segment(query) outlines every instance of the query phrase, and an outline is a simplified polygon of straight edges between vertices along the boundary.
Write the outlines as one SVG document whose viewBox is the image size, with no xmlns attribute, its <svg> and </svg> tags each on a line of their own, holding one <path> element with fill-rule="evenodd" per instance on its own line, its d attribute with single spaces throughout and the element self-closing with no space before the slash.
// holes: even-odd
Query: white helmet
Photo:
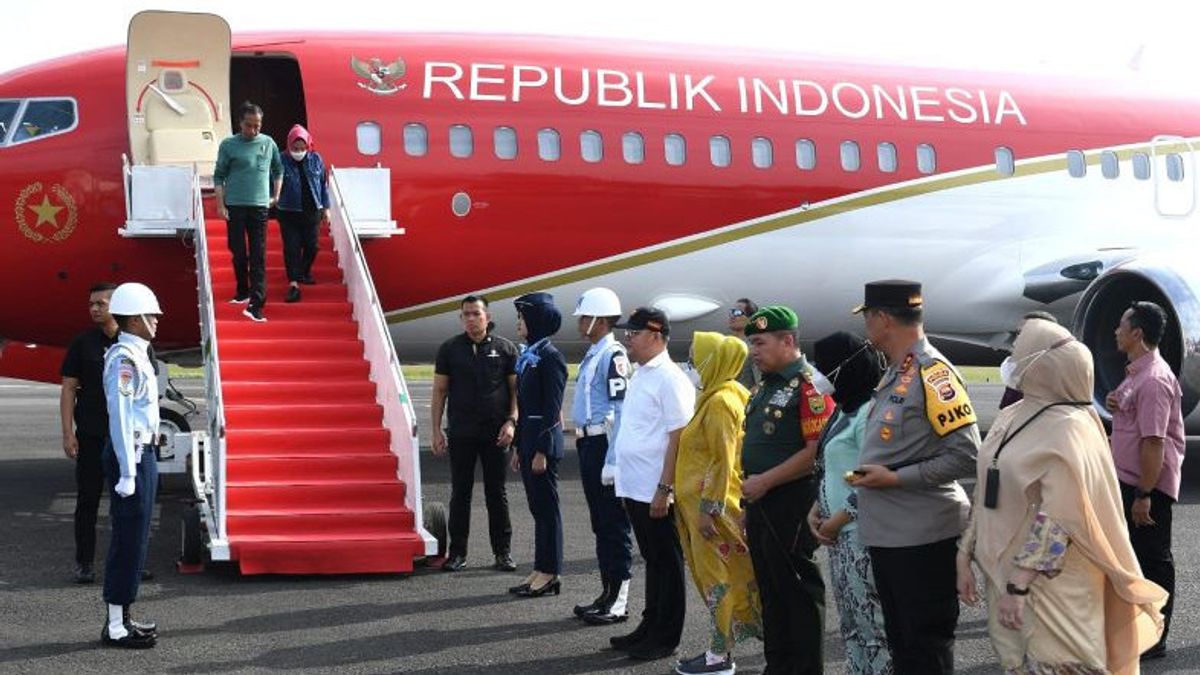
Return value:
<svg viewBox="0 0 1200 675">
<path fill-rule="evenodd" d="M 113 292 L 109 304 L 110 314 L 124 316 L 132 316 L 153 314 L 158 315 L 162 314 L 159 304 L 154 293 L 144 284 L 131 282 L 119 285 Z"/>
<path fill-rule="evenodd" d="M 612 316 L 620 316 L 622 312 L 618 296 L 610 289 L 603 287 L 596 287 L 586 291 L 579 297 L 573 316 L 607 317 Z"/>
</svg>

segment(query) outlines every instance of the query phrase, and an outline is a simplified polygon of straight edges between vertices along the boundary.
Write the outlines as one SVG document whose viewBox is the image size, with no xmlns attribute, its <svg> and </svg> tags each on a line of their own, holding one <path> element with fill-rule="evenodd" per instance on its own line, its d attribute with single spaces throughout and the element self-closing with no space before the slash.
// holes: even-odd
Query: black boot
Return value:
<svg viewBox="0 0 1200 675">
<path fill-rule="evenodd" d="M 629 580 L 610 579 L 607 587 L 608 592 L 603 599 L 592 612 L 584 614 L 581 618 L 590 625 L 608 625 L 626 621 L 628 617 L 627 606 Z"/>
<path fill-rule="evenodd" d="M 151 621 L 147 622 L 140 622 L 133 619 L 128 605 L 123 605 L 123 622 L 128 630 L 132 633 L 136 633 L 148 636 L 157 636 L 157 624 Z"/>
<path fill-rule="evenodd" d="M 600 593 L 591 603 L 583 605 L 576 605 L 573 610 L 576 617 L 581 617 L 585 615 L 596 611 L 604 604 L 609 596 L 611 583 L 609 578 L 602 574 L 601 577 L 602 585 L 602 589 Z"/>
</svg>

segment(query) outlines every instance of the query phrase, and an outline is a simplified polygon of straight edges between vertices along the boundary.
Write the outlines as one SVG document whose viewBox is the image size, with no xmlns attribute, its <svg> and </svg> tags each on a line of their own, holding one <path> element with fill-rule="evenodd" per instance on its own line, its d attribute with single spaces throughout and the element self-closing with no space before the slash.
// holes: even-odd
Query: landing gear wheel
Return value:
<svg viewBox="0 0 1200 675">
<path fill-rule="evenodd" d="M 448 547 L 448 528 L 447 511 L 445 505 L 439 502 L 427 502 L 424 509 L 424 528 L 436 538 L 438 547 L 436 557 L 444 557 Z"/>
<path fill-rule="evenodd" d="M 174 438 L 174 434 L 179 433 L 189 433 L 191 428 L 184 415 L 174 410 L 163 407 L 160 410 L 160 418 L 159 431 L 160 435 L 166 434 L 170 443 Z"/>
<path fill-rule="evenodd" d="M 193 504 L 186 507 L 181 520 L 181 549 L 179 562 L 181 567 L 195 567 L 203 564 L 204 550 L 200 510 L 197 505 Z"/>
</svg>

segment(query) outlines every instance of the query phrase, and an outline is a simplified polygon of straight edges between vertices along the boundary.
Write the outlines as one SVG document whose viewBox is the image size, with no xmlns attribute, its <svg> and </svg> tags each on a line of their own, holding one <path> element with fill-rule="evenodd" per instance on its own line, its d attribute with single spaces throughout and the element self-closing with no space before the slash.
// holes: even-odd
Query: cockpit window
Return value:
<svg viewBox="0 0 1200 675">
<path fill-rule="evenodd" d="M 39 139 L 72 130 L 77 125 L 76 103 L 69 99 L 33 99 L 27 101 L 9 139 L 9 144 L 15 144 Z"/>
<path fill-rule="evenodd" d="M 0 145 L 4 145 L 13 126 L 14 119 L 20 105 L 20 100 L 0 100 Z"/>
</svg>

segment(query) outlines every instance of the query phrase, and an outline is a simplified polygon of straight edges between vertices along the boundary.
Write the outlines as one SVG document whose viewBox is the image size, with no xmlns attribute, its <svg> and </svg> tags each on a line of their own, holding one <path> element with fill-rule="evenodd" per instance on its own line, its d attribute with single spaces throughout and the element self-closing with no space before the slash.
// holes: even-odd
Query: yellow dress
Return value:
<svg viewBox="0 0 1200 675">
<path fill-rule="evenodd" d="M 675 517 L 683 551 L 694 581 L 711 614 L 713 624 L 710 650 L 716 654 L 731 652 L 735 643 L 762 635 L 761 603 L 749 553 L 741 531 L 741 470 L 739 449 L 748 391 L 734 379 L 740 372 L 747 353 L 746 345 L 739 339 L 714 333 L 696 332 L 693 344 L 693 360 L 700 374 L 703 388 L 698 397 L 696 413 L 681 435 L 675 474 Z M 709 540 L 701 534 L 699 516 L 704 512 L 712 513 L 717 535 Z"/>
</svg>

